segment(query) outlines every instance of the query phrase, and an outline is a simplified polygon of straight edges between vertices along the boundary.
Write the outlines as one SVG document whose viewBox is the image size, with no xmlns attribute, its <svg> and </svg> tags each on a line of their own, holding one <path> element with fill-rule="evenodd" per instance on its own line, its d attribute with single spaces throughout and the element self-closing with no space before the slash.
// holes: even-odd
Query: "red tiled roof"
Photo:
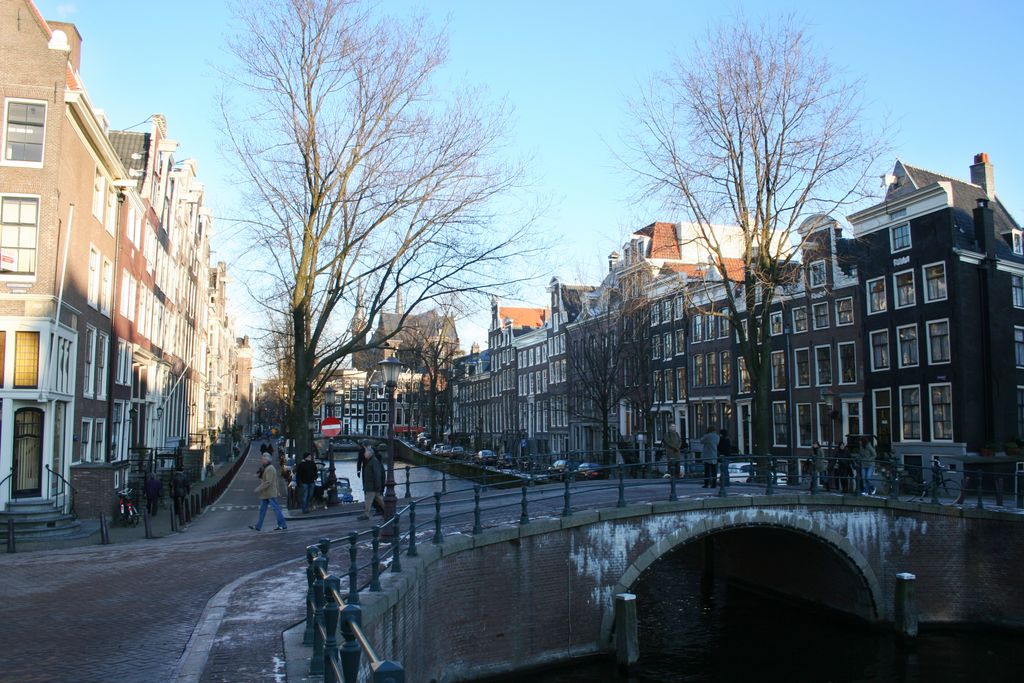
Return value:
<svg viewBox="0 0 1024 683">
<path fill-rule="evenodd" d="M 637 233 L 651 238 L 650 249 L 647 258 L 677 259 L 681 257 L 674 224 L 663 222 L 655 222 L 637 231 Z"/>
<path fill-rule="evenodd" d="M 66 69 L 66 87 L 71 90 L 78 90 L 82 89 L 80 81 L 69 64 Z"/>
<path fill-rule="evenodd" d="M 661 267 L 676 273 L 682 273 L 692 278 L 703 278 L 706 271 L 706 266 L 702 264 L 672 263 L 666 263 Z M 724 258 L 723 261 L 729 279 L 737 282 L 742 280 L 744 271 L 743 262 L 742 258 Z"/>
<path fill-rule="evenodd" d="M 34 15 L 38 22 L 45 31 L 48 38 L 52 36 L 52 30 L 33 1 L 29 0 L 29 5 Z"/>
<path fill-rule="evenodd" d="M 542 326 L 548 318 L 548 312 L 546 308 L 521 307 L 510 307 L 500 306 L 498 309 L 498 319 L 503 324 L 506 319 L 512 319 L 512 326 L 517 328 L 524 327 L 537 328 Z"/>
</svg>

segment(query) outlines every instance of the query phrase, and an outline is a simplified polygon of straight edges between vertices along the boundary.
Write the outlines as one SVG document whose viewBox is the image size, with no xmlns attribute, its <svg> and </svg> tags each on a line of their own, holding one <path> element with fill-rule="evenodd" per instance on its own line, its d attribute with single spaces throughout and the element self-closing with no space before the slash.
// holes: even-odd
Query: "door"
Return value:
<svg viewBox="0 0 1024 683">
<path fill-rule="evenodd" d="M 843 400 L 842 405 L 843 435 L 843 440 L 848 442 L 850 434 L 858 435 L 863 433 L 861 417 L 861 400 Z"/>
<path fill-rule="evenodd" d="M 42 445 L 43 411 L 36 408 L 20 408 L 14 414 L 14 439 L 13 462 L 14 469 L 12 497 L 39 497 L 42 493 Z"/>
<path fill-rule="evenodd" d="M 737 425 L 737 441 L 736 445 L 739 453 L 744 454 L 749 454 L 754 452 L 751 419 L 751 403 L 747 401 L 738 404 Z"/>
</svg>

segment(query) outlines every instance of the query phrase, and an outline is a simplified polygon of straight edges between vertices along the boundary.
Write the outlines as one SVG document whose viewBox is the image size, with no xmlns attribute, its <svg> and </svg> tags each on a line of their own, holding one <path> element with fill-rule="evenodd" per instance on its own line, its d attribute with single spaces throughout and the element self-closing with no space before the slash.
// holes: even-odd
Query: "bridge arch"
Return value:
<svg viewBox="0 0 1024 683">
<path fill-rule="evenodd" d="M 868 560 L 846 537 L 806 516 L 777 510 L 766 516 L 761 509 L 730 510 L 728 515 L 709 516 L 697 524 L 683 526 L 664 536 L 644 551 L 625 570 L 613 588 L 612 595 L 630 591 L 646 569 L 659 559 L 679 548 L 702 539 L 736 530 L 769 529 L 798 535 L 824 547 L 833 553 L 858 581 L 866 598 L 868 612 L 865 616 L 869 622 L 880 622 L 885 617 L 882 587 Z M 601 628 L 601 642 L 611 643 L 614 614 L 610 603 L 604 609 Z"/>
</svg>

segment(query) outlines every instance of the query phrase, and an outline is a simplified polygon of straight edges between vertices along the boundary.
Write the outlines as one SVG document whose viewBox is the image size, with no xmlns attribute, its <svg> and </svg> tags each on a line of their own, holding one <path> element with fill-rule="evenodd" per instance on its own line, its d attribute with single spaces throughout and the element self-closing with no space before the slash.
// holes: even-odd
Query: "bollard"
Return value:
<svg viewBox="0 0 1024 683">
<path fill-rule="evenodd" d="M 442 470 L 442 487 L 441 491 L 442 493 L 446 493 L 447 491 L 446 476 L 446 470 Z"/>
<path fill-rule="evenodd" d="M 636 595 L 628 593 L 616 594 L 614 601 L 614 618 L 616 661 L 620 671 L 629 671 L 639 659 L 639 647 L 637 631 L 637 620 Z"/>
<path fill-rule="evenodd" d="M 182 507 L 184 515 L 184 522 L 186 525 L 192 523 L 191 508 L 190 497 L 181 498 L 182 502 Z"/>
<path fill-rule="evenodd" d="M 441 498 L 442 494 L 439 492 L 434 492 L 435 504 L 435 517 L 434 522 L 435 530 L 432 542 L 435 544 L 440 544 L 443 542 L 443 538 L 441 528 Z"/>
<path fill-rule="evenodd" d="M 392 573 L 398 573 L 402 571 L 400 546 L 401 542 L 401 511 L 396 511 L 392 521 L 388 523 L 393 523 L 393 529 L 390 535 L 392 559 L 391 569 Z"/>
<path fill-rule="evenodd" d="M 766 479 L 765 495 L 773 495 L 774 491 L 773 489 L 776 473 L 775 463 L 774 458 L 768 456 L 768 471 Z"/>
<path fill-rule="evenodd" d="M 416 530 L 415 517 L 416 501 L 411 501 L 409 508 L 409 540 L 407 552 L 407 557 L 418 557 L 418 552 L 416 546 Z"/>
<path fill-rule="evenodd" d="M 568 479 L 564 479 L 564 504 L 561 516 L 566 517 L 571 515 L 571 502 L 570 483 Z"/>
<path fill-rule="evenodd" d="M 520 525 L 524 525 L 529 523 L 528 504 L 527 484 L 524 482 L 521 488 L 521 514 L 519 522 Z"/>
<path fill-rule="evenodd" d="M 625 473 L 624 466 L 621 462 L 618 466 L 618 496 L 617 507 L 625 507 L 626 503 L 625 498 L 625 485 L 624 481 Z"/>
<path fill-rule="evenodd" d="M 360 667 L 361 647 L 357 641 L 354 625 L 361 625 L 361 608 L 356 604 L 349 603 L 341 611 L 341 618 L 340 629 L 344 642 L 340 649 L 340 659 L 343 678 L 346 683 L 357 681 Z"/>
<path fill-rule="evenodd" d="M 170 514 L 171 522 L 171 532 L 178 532 L 178 517 L 175 511 L 173 503 L 169 510 Z"/>
<path fill-rule="evenodd" d="M 318 549 L 320 554 L 326 558 L 329 558 L 329 552 L 331 544 L 331 539 L 327 537 L 321 537 L 318 541 L 316 545 Z"/>
<path fill-rule="evenodd" d="M 340 580 L 337 576 L 331 575 L 325 581 L 325 596 L 324 617 L 325 633 L 323 663 L 324 683 L 338 683 L 335 673 L 335 665 L 339 664 L 339 658 L 337 636 L 337 631 L 339 619 L 339 607 L 336 596 L 340 593 Z"/>
<path fill-rule="evenodd" d="M 670 484 L 669 501 L 674 502 L 678 500 L 677 489 L 677 478 L 674 473 L 678 471 L 679 461 L 675 460 L 673 466 L 675 468 L 670 476 Z"/>
<path fill-rule="evenodd" d="M 380 558 L 379 554 L 380 538 L 380 533 L 381 529 L 380 525 L 375 525 L 372 529 L 372 541 L 371 545 L 372 549 L 371 562 L 371 580 L 369 588 L 370 592 L 380 592 L 382 589 L 379 579 L 380 575 Z"/>
<path fill-rule="evenodd" d="M 105 513 L 100 512 L 100 544 L 105 545 L 110 544 L 108 523 Z"/>
<path fill-rule="evenodd" d="M 481 533 L 482 529 L 480 509 L 480 493 L 481 489 L 480 485 L 474 485 L 474 524 L 472 533 L 475 535 Z"/>
<path fill-rule="evenodd" d="M 405 473 L 405 491 L 404 498 L 411 498 L 410 487 L 410 469 L 407 465 L 404 469 Z"/>
<path fill-rule="evenodd" d="M 350 532 L 348 536 L 349 546 L 349 554 L 350 560 L 348 574 L 349 589 L 346 601 L 349 604 L 359 604 L 358 577 L 357 555 L 358 551 L 357 545 L 358 535 L 356 532 Z"/>
<path fill-rule="evenodd" d="M 16 553 L 15 528 L 14 520 L 10 517 L 7 522 L 7 553 Z"/>
<path fill-rule="evenodd" d="M 918 615 L 916 602 L 915 575 L 908 573 L 900 573 L 896 575 L 894 624 L 898 635 L 902 638 L 915 638 L 918 633 Z"/>
<path fill-rule="evenodd" d="M 311 545 L 306 548 L 306 554 L 307 566 L 306 571 L 307 587 L 307 591 L 305 595 L 306 610 L 306 615 L 305 626 L 303 636 L 303 645 L 310 646 L 313 644 L 313 630 L 314 626 L 313 621 L 313 595 L 314 573 L 313 563 L 318 554 L 316 545 Z"/>
<path fill-rule="evenodd" d="M 324 606 L 324 584 L 323 573 L 327 568 L 326 559 L 321 556 L 314 560 L 314 623 L 313 652 L 308 673 L 312 675 L 323 675 L 324 635 L 321 629 L 324 624 L 323 612 Z"/>
<path fill-rule="evenodd" d="M 148 512 L 148 508 L 143 508 L 143 518 L 145 537 L 147 539 L 152 539 L 154 538 L 151 525 L 151 520 Z"/>
</svg>

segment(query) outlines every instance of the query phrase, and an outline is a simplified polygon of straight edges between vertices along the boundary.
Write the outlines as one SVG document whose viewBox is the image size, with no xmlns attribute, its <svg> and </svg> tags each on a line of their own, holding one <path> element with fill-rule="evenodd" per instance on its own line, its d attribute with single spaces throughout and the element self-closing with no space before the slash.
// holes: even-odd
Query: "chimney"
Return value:
<svg viewBox="0 0 1024 683">
<path fill-rule="evenodd" d="M 975 232 L 975 237 L 981 251 L 985 252 L 988 256 L 993 256 L 996 240 L 1000 237 L 996 232 L 994 221 L 994 212 L 989 206 L 989 199 L 980 197 L 977 201 L 977 207 L 973 211 L 973 216 Z"/>
<path fill-rule="evenodd" d="M 471 347 L 471 354 L 476 355 L 480 354 L 480 346 L 478 342 L 474 342 Z"/>
<path fill-rule="evenodd" d="M 616 251 L 614 251 L 608 256 L 609 272 L 613 272 L 620 259 L 620 254 Z"/>
<path fill-rule="evenodd" d="M 970 168 L 970 177 L 972 183 L 979 186 L 984 189 L 989 199 L 995 199 L 994 173 L 994 169 L 989 160 L 988 154 L 984 152 L 974 155 L 974 163 Z"/>
<path fill-rule="evenodd" d="M 82 36 L 74 24 L 68 22 L 52 21 L 47 22 L 52 31 L 60 31 L 65 35 L 66 39 L 67 49 L 69 49 L 69 60 L 73 69 L 76 73 L 80 71 L 81 67 L 81 54 Z"/>
</svg>

